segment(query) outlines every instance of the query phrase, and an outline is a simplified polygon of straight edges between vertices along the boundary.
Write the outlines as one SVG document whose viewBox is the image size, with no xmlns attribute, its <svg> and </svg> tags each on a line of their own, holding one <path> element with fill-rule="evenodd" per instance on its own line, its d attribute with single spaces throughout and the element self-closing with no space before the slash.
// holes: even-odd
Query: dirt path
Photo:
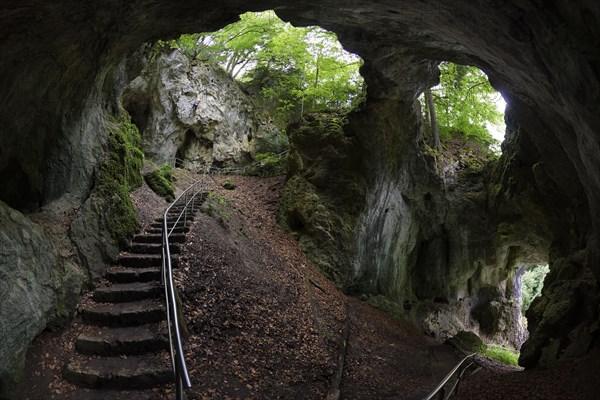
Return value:
<svg viewBox="0 0 600 400">
<path fill-rule="evenodd" d="M 192 398 L 323 399 L 336 368 L 338 342 L 346 319 L 346 304 L 350 321 L 349 345 L 340 388 L 342 399 L 417 399 L 453 366 L 454 359 L 444 368 L 432 371 L 429 345 L 411 324 L 394 319 L 354 298 L 348 298 L 339 292 L 313 268 L 292 237 L 275 222 L 279 195 L 283 187 L 283 178 L 262 179 L 237 177 L 216 177 L 212 187 L 229 202 L 221 210 L 217 205 L 210 215 L 200 216 L 190 235 L 180 281 L 191 333 L 189 358 L 193 361 L 192 378 L 201 384 L 194 388 Z M 236 186 L 235 190 L 223 190 L 221 183 L 230 179 Z"/>
</svg>

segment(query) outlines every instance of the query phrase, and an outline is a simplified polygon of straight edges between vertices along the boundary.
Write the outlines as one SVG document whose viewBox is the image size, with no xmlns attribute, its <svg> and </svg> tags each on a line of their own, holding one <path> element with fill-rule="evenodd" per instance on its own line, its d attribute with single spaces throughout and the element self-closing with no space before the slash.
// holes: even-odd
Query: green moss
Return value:
<svg viewBox="0 0 600 400">
<path fill-rule="evenodd" d="M 483 354 L 489 358 L 504 364 L 515 366 L 518 366 L 519 353 L 497 346 L 493 345 L 485 350 Z"/>
<path fill-rule="evenodd" d="M 484 353 L 487 347 L 485 343 L 480 339 L 478 335 L 472 332 L 464 331 L 460 331 L 452 338 L 456 341 L 460 348 L 469 352 Z"/>
<path fill-rule="evenodd" d="M 174 187 L 173 183 L 174 179 L 173 174 L 173 169 L 169 165 L 165 164 L 157 169 L 151 172 L 144 175 L 144 179 L 150 188 L 156 193 L 160 196 L 169 199 L 174 199 Z"/>
<path fill-rule="evenodd" d="M 106 203 L 105 213 L 107 221 L 107 227 L 112 238 L 118 242 L 120 246 L 124 246 L 128 237 L 139 229 L 139 219 L 129 196 L 129 191 L 140 186 L 142 182 L 140 171 L 142 167 L 144 155 L 140 149 L 141 145 L 141 136 L 136 126 L 132 123 L 128 114 L 123 110 L 123 121 L 114 121 L 110 129 L 107 147 L 108 158 L 100 168 L 94 194 L 103 197 Z"/>
<path fill-rule="evenodd" d="M 514 366 L 518 366 L 519 353 L 513 351 L 496 345 L 486 345 L 479 337 L 479 336 L 472 332 L 461 331 L 452 338 L 462 350 L 469 352 L 477 353 L 501 363 Z"/>
<path fill-rule="evenodd" d="M 272 176 L 285 175 L 287 171 L 288 158 L 287 154 L 277 154 L 270 152 L 262 153 L 256 154 L 254 158 L 256 163 L 254 167 L 248 171 L 248 175 L 265 177 Z"/>
</svg>

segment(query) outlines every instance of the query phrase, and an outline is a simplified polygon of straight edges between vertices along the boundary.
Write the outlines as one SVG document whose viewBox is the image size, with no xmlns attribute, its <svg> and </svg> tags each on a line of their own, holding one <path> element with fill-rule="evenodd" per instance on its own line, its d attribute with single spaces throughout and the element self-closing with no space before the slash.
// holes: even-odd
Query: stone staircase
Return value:
<svg viewBox="0 0 600 400">
<path fill-rule="evenodd" d="M 157 219 L 143 233 L 135 236 L 127 250 L 119 255 L 118 264 L 107 271 L 108 285 L 94 290 L 89 303 L 80 307 L 82 330 L 75 342 L 76 353 L 65 368 L 63 375 L 69 382 L 85 387 L 99 389 L 145 389 L 173 382 L 174 378 L 168 351 L 168 337 L 164 299 L 164 289 L 160 281 L 162 230 L 162 219 Z M 182 221 L 177 224 L 170 238 L 170 248 L 173 268 L 178 266 L 177 256 L 185 239 L 195 210 L 188 214 L 188 227 L 184 227 Z M 168 223 L 169 228 L 173 227 L 175 218 L 181 211 L 181 207 L 174 206 L 170 212 L 173 216 Z"/>
</svg>

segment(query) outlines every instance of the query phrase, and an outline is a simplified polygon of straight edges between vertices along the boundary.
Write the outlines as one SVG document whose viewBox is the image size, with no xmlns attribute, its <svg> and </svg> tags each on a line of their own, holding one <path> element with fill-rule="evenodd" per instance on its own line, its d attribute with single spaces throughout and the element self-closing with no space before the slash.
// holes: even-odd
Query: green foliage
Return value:
<svg viewBox="0 0 600 400">
<path fill-rule="evenodd" d="M 234 182 L 233 182 L 229 179 L 228 179 L 223 183 L 223 187 L 228 190 L 234 190 L 236 186 Z"/>
<path fill-rule="evenodd" d="M 362 63 L 358 56 L 345 52 L 339 43 L 335 34 L 318 27 L 297 28 L 279 19 L 272 10 L 259 13 L 250 12 L 240 15 L 240 21 L 229 25 L 217 32 L 203 34 L 183 35 L 168 46 L 178 48 L 193 58 L 218 63 L 233 77 L 259 90 L 265 99 L 270 102 L 279 113 L 283 113 L 353 108 L 363 97 L 363 80 L 358 71 Z"/>
<path fill-rule="evenodd" d="M 483 353 L 483 355 L 498 362 L 508 365 L 514 366 L 518 366 L 519 353 L 494 345 L 490 345 Z"/>
<path fill-rule="evenodd" d="M 541 295 L 545 276 L 549 273 L 549 265 L 534 265 L 527 268 L 522 277 L 522 307 L 521 309 L 523 316 L 534 299 Z"/>
<path fill-rule="evenodd" d="M 149 187 L 156 193 L 160 196 L 172 201 L 175 197 L 174 192 L 174 188 L 173 181 L 174 183 L 173 169 L 168 164 L 164 164 L 164 165 L 157 169 L 145 175 L 144 178 Z"/>
<path fill-rule="evenodd" d="M 108 159 L 100 168 L 97 181 L 96 193 L 105 199 L 107 206 L 106 213 L 108 226 L 111 236 L 118 242 L 120 246 L 124 246 L 128 237 L 139 229 L 139 219 L 129 196 L 129 191 L 141 185 L 142 179 L 140 172 L 143 162 L 144 155 L 140 149 L 141 145 L 141 136 L 136 126 L 132 123 L 129 115 L 124 110 L 122 122 L 113 122 L 108 139 Z"/>
<path fill-rule="evenodd" d="M 253 134 L 251 152 L 255 156 L 261 153 L 268 153 L 279 154 L 289 149 L 289 141 L 286 134 L 276 129 L 263 129 Z"/>
<path fill-rule="evenodd" d="M 447 62 L 443 62 L 439 67 L 440 71 L 440 84 L 432 89 L 440 135 L 448 137 L 463 137 L 489 145 L 498 144 L 488 130 L 488 125 L 499 125 L 502 121 L 503 114 L 496 108 L 495 104 L 500 96 L 490 84 L 486 75 L 476 67 L 460 65 Z"/>
<path fill-rule="evenodd" d="M 485 344 L 475 333 L 467 331 L 459 331 L 452 339 L 456 341 L 460 348 L 469 352 L 483 353 L 486 349 L 487 346 Z"/>
<path fill-rule="evenodd" d="M 509 365 L 517 366 L 518 364 L 519 353 L 501 347 L 496 345 L 486 345 L 475 333 L 467 331 L 460 331 L 451 339 L 463 350 L 469 352 L 477 353 L 487 357 L 498 362 Z"/>
<path fill-rule="evenodd" d="M 201 209 L 202 212 L 212 217 L 218 218 L 222 223 L 229 221 L 231 216 L 229 213 L 228 209 L 230 205 L 230 201 L 223 196 L 218 193 L 211 192 L 207 197 Z"/>
<path fill-rule="evenodd" d="M 255 161 L 256 163 L 254 167 L 248 171 L 249 175 L 266 177 L 267 176 L 285 175 L 287 171 L 287 154 L 276 154 L 268 152 L 266 153 L 260 153 L 255 155 Z"/>
</svg>

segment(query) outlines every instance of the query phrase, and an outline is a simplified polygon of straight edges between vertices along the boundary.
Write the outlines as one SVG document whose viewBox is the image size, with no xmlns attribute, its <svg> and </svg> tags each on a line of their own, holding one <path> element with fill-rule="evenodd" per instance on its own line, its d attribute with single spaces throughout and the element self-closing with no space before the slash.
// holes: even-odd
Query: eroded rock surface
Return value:
<svg viewBox="0 0 600 400">
<path fill-rule="evenodd" d="M 159 53 L 155 60 L 146 60 L 142 73 L 127 86 L 123 96 L 124 105 L 131 113 L 142 132 L 144 152 L 147 158 L 158 164 L 178 165 L 193 171 L 203 171 L 212 166 L 227 167 L 244 165 L 251 161 L 254 150 L 253 144 L 264 135 L 284 136 L 251 96 L 244 92 L 239 84 L 220 68 L 207 63 L 192 62 L 177 49 Z M 132 57 L 143 57 L 142 52 L 138 52 Z"/>
<path fill-rule="evenodd" d="M 18 377 L 24 365 L 25 354 L 32 339 L 48 326 L 57 326 L 71 315 L 78 300 L 84 278 L 75 266 L 64 261 L 50 239 L 40 226 L 30 221 L 27 217 L 0 201 L 0 278 L 0 340 L 2 344 L 0 355 L 0 396 Z"/>
</svg>

